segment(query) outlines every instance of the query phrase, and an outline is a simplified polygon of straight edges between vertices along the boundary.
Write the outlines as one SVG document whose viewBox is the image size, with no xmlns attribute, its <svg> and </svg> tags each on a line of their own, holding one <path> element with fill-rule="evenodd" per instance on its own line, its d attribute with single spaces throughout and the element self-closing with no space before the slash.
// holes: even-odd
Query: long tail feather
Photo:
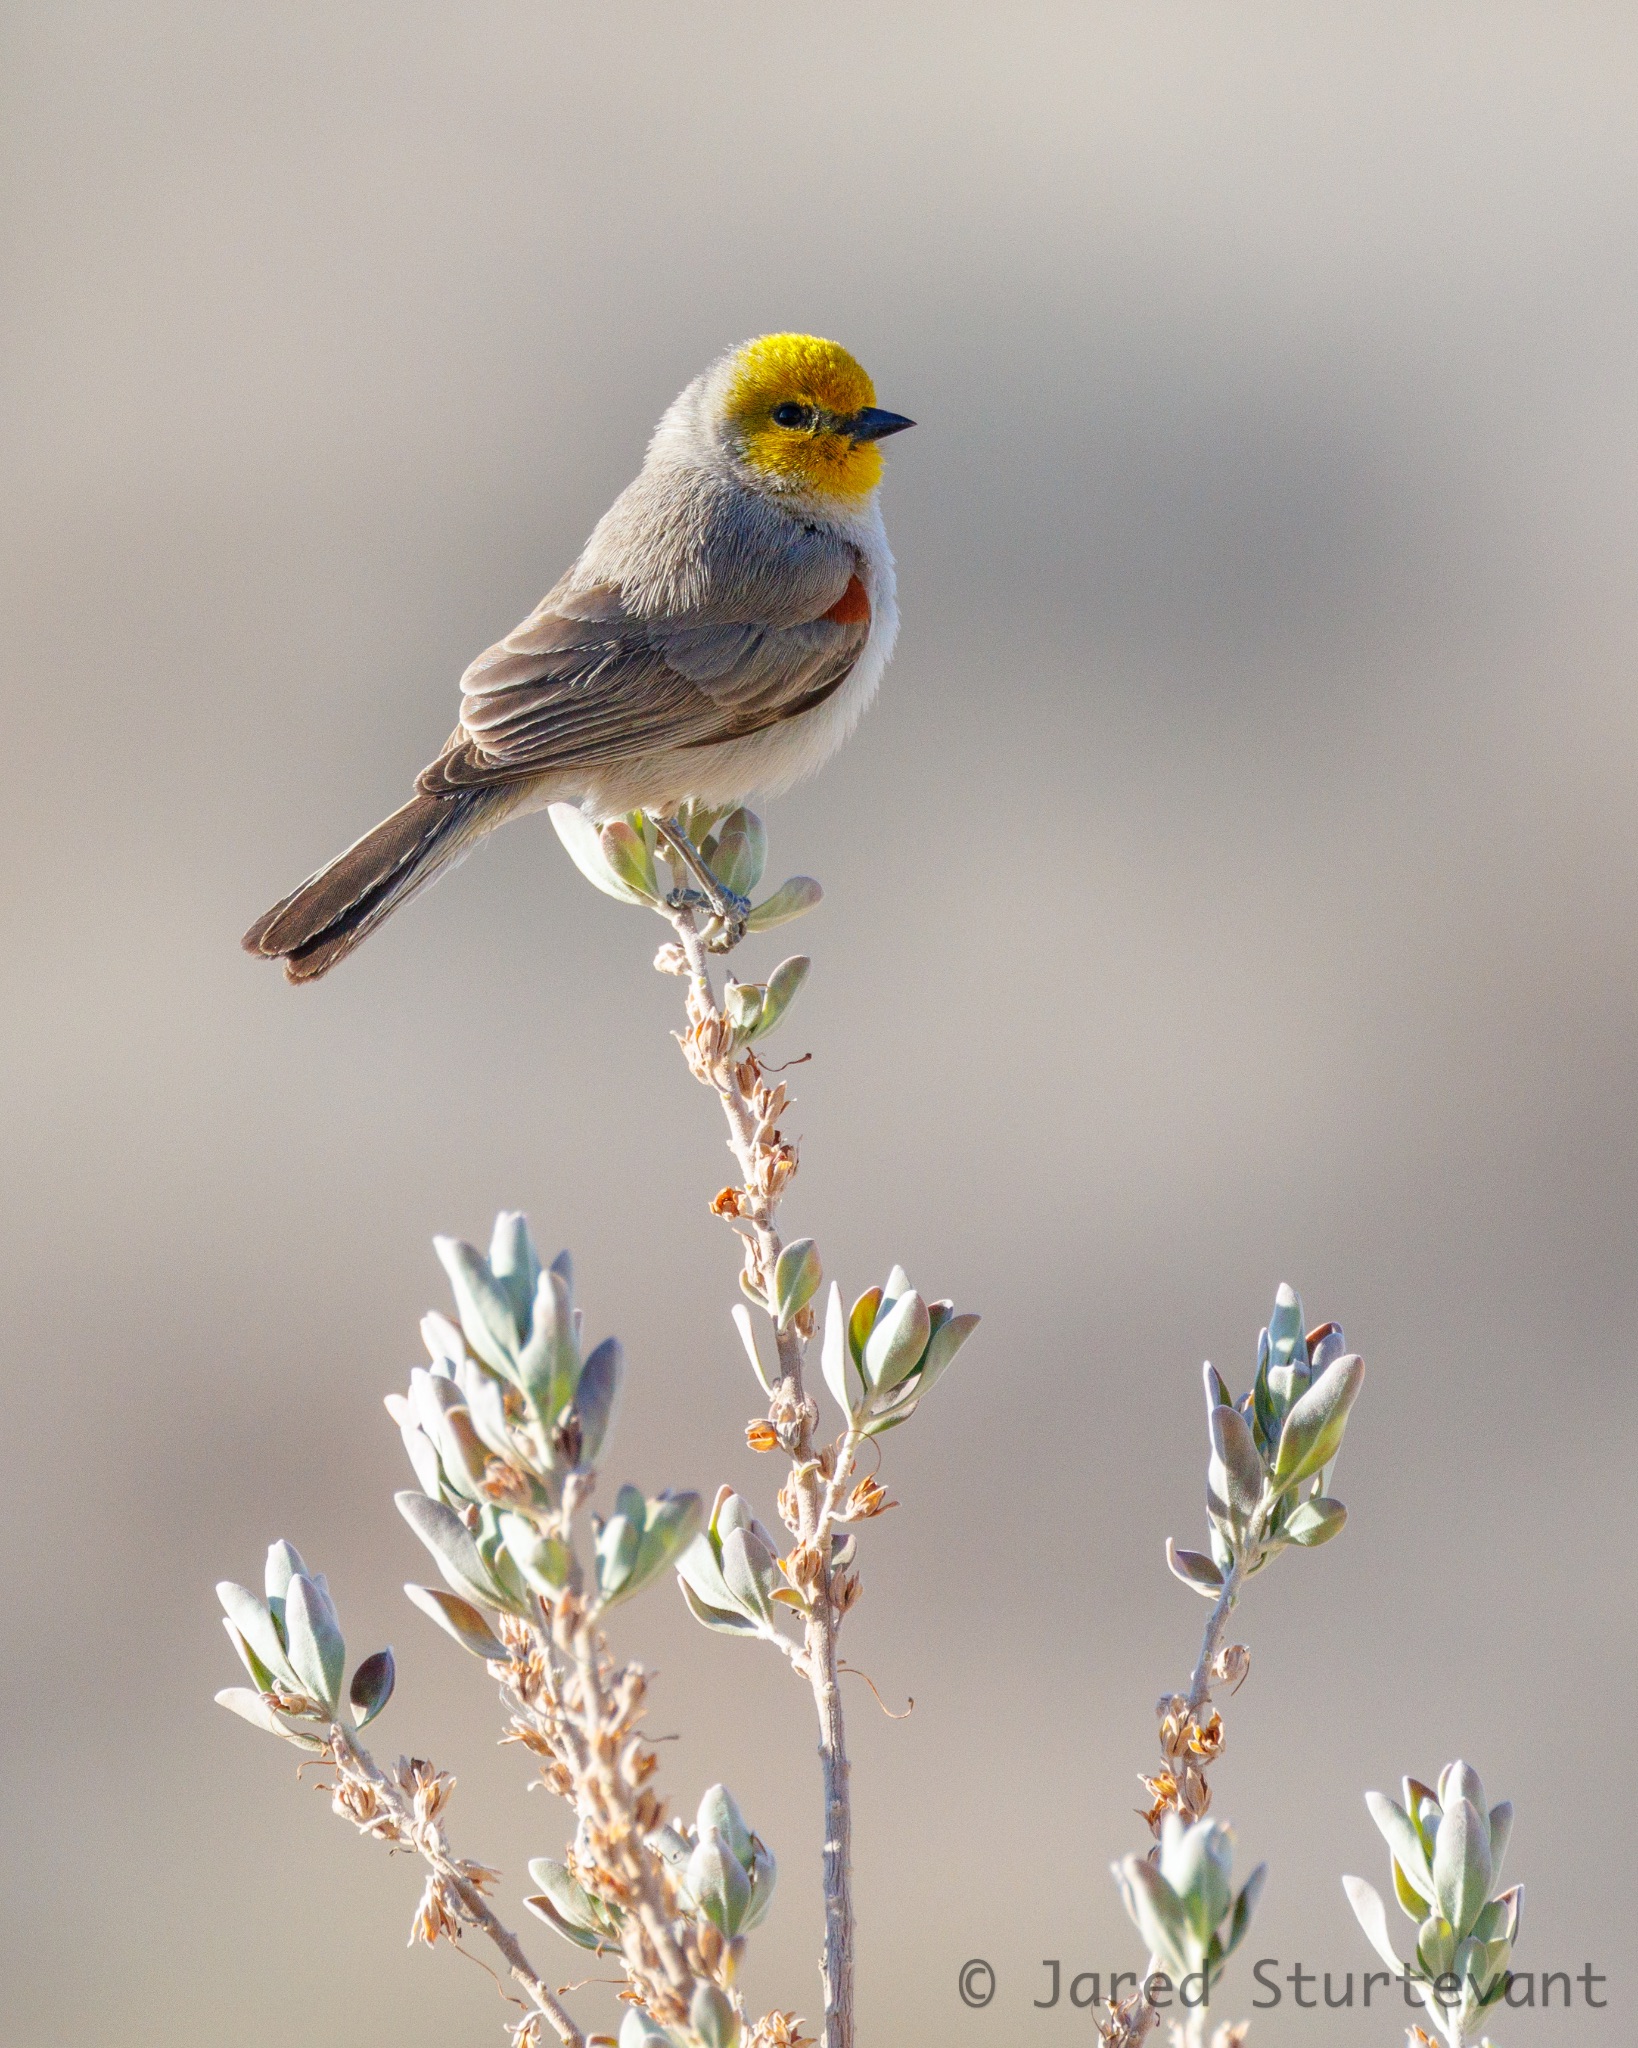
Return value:
<svg viewBox="0 0 1638 2048">
<path fill-rule="evenodd" d="M 290 982 L 315 980 L 353 950 L 386 916 L 460 857 L 493 822 L 497 792 L 474 791 L 451 797 L 416 796 L 272 908 L 249 929 L 242 942 L 247 952 L 281 960 Z"/>
</svg>

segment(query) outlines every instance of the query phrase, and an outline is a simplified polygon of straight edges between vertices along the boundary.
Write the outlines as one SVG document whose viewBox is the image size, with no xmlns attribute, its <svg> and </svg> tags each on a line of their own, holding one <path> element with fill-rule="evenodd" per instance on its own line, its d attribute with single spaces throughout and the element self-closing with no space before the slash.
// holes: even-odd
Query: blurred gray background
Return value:
<svg viewBox="0 0 1638 2048">
<path fill-rule="evenodd" d="M 1092 2036 L 1085 2014 L 1032 2012 L 1048 1956 L 1073 1971 L 1134 1961 L 1106 1865 L 1131 1845 L 1155 1695 L 1186 1677 L 1205 1609 L 1163 1571 L 1162 1540 L 1202 1534 L 1202 1357 L 1242 1386 L 1278 1279 L 1344 1323 L 1371 1370 L 1338 1477 L 1354 1519 L 1334 1548 L 1281 1561 L 1240 1610 L 1253 1676 L 1231 1706 L 1218 1806 L 1274 1874 L 1248 1954 L 1364 1971 L 1337 1874 L 1385 1870 L 1360 1794 L 1465 1753 L 1522 1811 L 1510 1868 L 1531 1888 L 1519 1965 L 1606 1971 L 1607 2012 L 1504 2017 L 1502 2044 L 1632 2038 L 1632 1370 L 1638 739 L 1638 20 L 1621 5 L 1018 6 L 53 5 L 6 8 L 0 117 L 6 725 L 3 1130 L 6 1398 L 0 2029 L 7 2043 L 498 2042 L 508 2009 L 469 1963 L 402 1947 L 419 1878 L 346 1833 L 279 1750 L 209 1704 L 235 1673 L 210 1592 L 284 1533 L 332 1575 L 356 1649 L 394 1642 L 402 1679 L 380 1739 L 457 1769 L 456 1844 L 519 1875 L 565 1831 L 496 1732 L 486 1681 L 398 1593 L 428 1566 L 389 1502 L 408 1474 L 380 1401 L 417 1357 L 416 1318 L 444 1292 L 427 1240 L 524 1206 L 549 1247 L 573 1244 L 591 1327 L 621 1331 L 634 1369 L 613 1465 L 646 1484 L 772 1486 L 740 1434 L 758 1402 L 731 1332 L 734 1247 L 705 1204 L 727 1171 L 715 1111 L 669 1042 L 679 990 L 648 971 L 659 928 L 580 883 L 543 820 L 514 827 L 318 988 L 296 994 L 236 948 L 248 919 L 394 804 L 451 725 L 462 665 L 533 605 L 634 466 L 662 406 L 722 346 L 774 326 L 836 335 L 920 426 L 891 449 L 886 513 L 901 566 L 903 648 L 861 736 L 819 782 L 770 808 L 775 870 L 820 874 L 829 897 L 796 940 L 818 965 L 788 1035 L 805 1167 L 788 1212 L 851 1294 L 893 1262 L 987 1315 L 983 1336 L 885 1460 L 898 1511 L 870 1534 L 850 1651 L 903 1721 L 851 1683 L 866 2040 L 1031 2047 Z M 782 1857 L 783 1893 L 751 1962 L 752 1998 L 815 2013 L 817 1798 L 807 1700 L 765 1656 L 696 1630 L 663 1588 L 621 1615 L 618 1640 L 655 1667 L 666 1781 L 684 1805 L 725 1774 Z M 1256 2022 L 1253 2045 L 1401 2040 L 1396 2016 L 1295 2013 Z M 955 1977 L 970 1956 L 995 1966 L 995 2005 L 965 2011 Z M 532 1946 L 567 1980 L 582 1960 L 537 1927 Z"/>
</svg>

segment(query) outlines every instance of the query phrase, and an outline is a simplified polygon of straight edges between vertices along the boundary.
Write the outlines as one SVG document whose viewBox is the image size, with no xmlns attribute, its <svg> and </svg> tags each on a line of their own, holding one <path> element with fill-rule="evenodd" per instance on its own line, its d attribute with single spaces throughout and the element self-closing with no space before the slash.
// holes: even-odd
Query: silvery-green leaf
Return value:
<svg viewBox="0 0 1638 2048">
<path fill-rule="evenodd" d="M 1417 1832 L 1405 1811 L 1396 1802 L 1373 1790 L 1364 1796 L 1368 1812 L 1388 1846 L 1393 1859 L 1403 1870 L 1409 1883 L 1420 1896 L 1425 1908 L 1434 1902 L 1435 1890 L 1431 1868 Z"/>
<path fill-rule="evenodd" d="M 459 1329 L 439 1312 L 429 1312 L 421 1319 L 420 1331 L 430 1358 L 435 1365 L 444 1364 L 452 1367 L 467 1355 L 467 1347 Z"/>
<path fill-rule="evenodd" d="M 418 1493 L 404 1491 L 395 1495 L 395 1502 L 403 1516 L 432 1555 L 447 1583 L 457 1592 L 481 1604 L 498 1608 L 511 1604 L 481 1556 L 473 1538 L 460 1516 L 445 1504 Z"/>
<path fill-rule="evenodd" d="M 1488 1819 L 1468 1799 L 1459 1797 L 1445 1802 L 1444 1814 L 1435 1844 L 1432 1872 L 1438 1906 L 1460 1938 L 1467 1934 L 1488 1900 L 1491 1880 Z"/>
<path fill-rule="evenodd" d="M 661 2028 L 636 2008 L 628 2007 L 622 2021 L 617 2048 L 676 2048 L 677 2037 L 671 2032 Z"/>
<path fill-rule="evenodd" d="M 918 1380 L 921 1393 L 927 1394 L 947 1369 L 978 1325 L 981 1319 L 977 1313 L 966 1312 L 950 1315 L 933 1329 L 923 1358 Z"/>
<path fill-rule="evenodd" d="M 1332 1363 L 1291 1408 L 1282 1427 L 1273 1475 L 1276 1485 L 1285 1489 L 1329 1464 L 1340 1446 L 1349 1413 L 1364 1378 L 1364 1361 L 1352 1354 Z"/>
<path fill-rule="evenodd" d="M 1439 1779 L 1438 1795 L 1441 1806 L 1447 1808 L 1456 1799 L 1465 1799 L 1482 1813 L 1486 1812 L 1488 1804 L 1479 1774 L 1463 1760 L 1457 1759 L 1445 1767 Z"/>
<path fill-rule="evenodd" d="M 262 1692 L 273 1690 L 277 1682 L 274 1674 L 255 1653 L 231 1620 L 223 1616 L 223 1626 L 236 1652 L 257 1689 Z"/>
<path fill-rule="evenodd" d="M 706 1835 L 692 1852 L 684 1881 L 698 1909 L 730 1940 L 738 1934 L 751 1897 L 749 1879 L 743 1867 L 720 1836 Z"/>
<path fill-rule="evenodd" d="M 778 1327 L 784 1331 L 814 1297 L 821 1283 L 822 1275 L 817 1246 L 812 1238 L 802 1238 L 785 1245 L 780 1253 L 775 1267 L 773 1291 Z"/>
<path fill-rule="evenodd" d="M 498 1214 L 492 1234 L 488 1263 L 491 1274 L 507 1295 L 517 1328 L 522 1332 L 527 1326 L 542 1265 L 529 1232 L 526 1216 L 522 1213 L 502 1211 Z"/>
<path fill-rule="evenodd" d="M 270 1545 L 266 1558 L 264 1585 L 268 1602 L 282 1601 L 287 1597 L 290 1581 L 298 1574 L 311 1576 L 298 1551 L 287 1541 L 282 1539 Z"/>
<path fill-rule="evenodd" d="M 638 1555 L 642 1534 L 643 1500 L 635 1488 L 623 1487 L 617 1499 L 616 1510 L 597 1532 L 595 1542 L 597 1587 L 600 1598 L 606 1604 L 616 1597 L 630 1576 Z"/>
<path fill-rule="evenodd" d="M 722 1005 L 723 1013 L 734 1032 L 742 1037 L 754 1033 L 762 1015 L 765 988 L 761 984 L 741 983 L 729 976 L 725 983 Z"/>
<path fill-rule="evenodd" d="M 747 931 L 766 931 L 794 919 L 816 906 L 822 899 L 823 892 L 818 882 L 808 877 L 789 878 L 775 893 L 753 909 L 747 920 Z"/>
<path fill-rule="evenodd" d="M 647 1845 L 681 1884 L 693 1844 L 674 1822 L 668 1822 L 647 1838 Z"/>
<path fill-rule="evenodd" d="M 556 803 L 549 806 L 549 816 L 560 840 L 583 876 L 602 892 L 618 901 L 642 907 L 646 899 L 615 874 L 606 857 L 597 827 L 574 804 Z"/>
<path fill-rule="evenodd" d="M 633 1564 L 615 1593 L 608 1600 L 628 1598 L 653 1581 L 694 1540 L 703 1519 L 703 1503 L 697 1494 L 668 1492 L 646 1503 L 646 1518 Z"/>
<path fill-rule="evenodd" d="M 1249 1526 L 1261 1501 L 1264 1487 L 1264 1469 L 1249 1427 L 1234 1408 L 1218 1406 L 1211 1411 L 1209 1422 L 1212 1445 L 1226 1477 L 1226 1505 L 1239 1524 Z"/>
<path fill-rule="evenodd" d="M 363 1660 L 354 1672 L 348 1696 L 356 1727 L 362 1729 L 380 1713 L 390 1700 L 395 1684 L 395 1664 L 391 1647 L 375 1653 Z"/>
<path fill-rule="evenodd" d="M 1490 1808 L 1488 1816 L 1489 1842 L 1491 1862 L 1491 1885 L 1493 1890 L 1499 1880 L 1507 1847 L 1509 1843 L 1513 1824 L 1514 1810 L 1511 1802 L 1504 1801 Z"/>
<path fill-rule="evenodd" d="M 697 847 L 703 846 L 716 823 L 728 813 L 733 805 L 711 805 L 695 799 L 689 799 L 676 810 L 675 820 L 685 836 Z"/>
<path fill-rule="evenodd" d="M 1260 1348 L 1260 1364 L 1252 1389 L 1253 1420 L 1260 1450 L 1270 1454 L 1277 1442 L 1283 1407 L 1269 1383 L 1269 1371 L 1266 1361 L 1266 1330 L 1263 1344 Z"/>
<path fill-rule="evenodd" d="M 1404 1793 L 1404 1809 L 1416 1829 L 1427 1856 L 1431 1858 L 1434 1836 L 1434 1825 L 1430 1825 L 1430 1818 L 1436 1826 L 1438 1803 L 1436 1790 L 1407 1775 L 1402 1781 Z"/>
<path fill-rule="evenodd" d="M 1418 1931 L 1417 1962 L 1427 1977 L 1435 1979 L 1449 1973 L 1457 1945 L 1457 1937 L 1449 1920 L 1435 1913 L 1422 1923 Z"/>
<path fill-rule="evenodd" d="M 1282 1282 L 1277 1289 L 1274 1309 L 1268 1327 L 1271 1350 L 1277 1362 L 1283 1363 L 1300 1354 L 1306 1356 L 1303 1346 L 1304 1322 L 1301 1300 L 1289 1285 Z"/>
<path fill-rule="evenodd" d="M 868 1438 L 876 1438 L 910 1419 L 920 1405 L 921 1383 L 917 1375 L 897 1397 L 883 1404 L 873 1403 L 870 1412 L 870 1418 L 863 1426 L 861 1433 Z"/>
<path fill-rule="evenodd" d="M 482 1255 L 466 1242 L 437 1235 L 433 1246 L 445 1269 L 456 1303 L 465 1340 L 470 1349 L 497 1371 L 508 1373 L 521 1339 L 520 1323 L 506 1288 L 495 1279 Z"/>
<path fill-rule="evenodd" d="M 849 1314 L 847 1330 L 849 1347 L 855 1363 L 862 1367 L 864 1348 L 880 1312 L 884 1299 L 884 1290 L 879 1286 L 868 1290 L 856 1300 Z"/>
<path fill-rule="evenodd" d="M 1194 1967 L 1194 1951 L 1181 1902 L 1159 1871 L 1144 1858 L 1131 1854 L 1111 1866 L 1126 1910 L 1149 1949 L 1177 1978 L 1185 1975 Z"/>
<path fill-rule="evenodd" d="M 811 968 L 811 960 L 806 956 L 793 956 L 781 962 L 769 978 L 761 1004 L 760 1016 L 755 1027 L 758 1039 L 771 1035 L 782 1023 Z"/>
<path fill-rule="evenodd" d="M 528 1337 L 517 1355 L 518 1382 L 544 1425 L 552 1426 L 572 1399 L 580 1376 L 580 1350 L 570 1287 L 564 1275 L 554 1267 L 541 1275 L 536 1292 Z"/>
<path fill-rule="evenodd" d="M 488 1497 L 485 1482 L 490 1453 L 473 1428 L 470 1411 L 463 1401 L 446 1407 L 439 1416 L 434 1441 L 445 1474 L 455 1492 L 470 1501 L 481 1505 Z M 449 1381 L 432 1381 L 436 1386 L 451 1386 Z"/>
<path fill-rule="evenodd" d="M 1483 1944 L 1481 1956 L 1477 1960 L 1475 1975 L 1483 1990 L 1480 2005 L 1493 2004 L 1505 1991 L 1507 1974 L 1511 1958 L 1511 1943 L 1503 1938 Z"/>
<path fill-rule="evenodd" d="M 500 1521 L 501 1510 L 492 1503 L 481 1508 L 473 1538 L 480 1558 L 500 1596 L 498 1604 L 518 1614 L 534 1616 L 536 1609 L 528 1588 L 506 1548 Z"/>
<path fill-rule="evenodd" d="M 748 1869 L 751 1886 L 751 1903 L 741 1922 L 741 1933 L 749 1933 L 762 1923 L 770 1910 L 777 1881 L 777 1864 L 771 1852 L 759 1838 L 753 1835 L 751 1860 Z"/>
<path fill-rule="evenodd" d="M 1412 1883 L 1397 1858 L 1390 1858 L 1396 1900 L 1408 1916 L 1419 1923 L 1426 1915 L 1432 1904 L 1431 1896 L 1423 1897 Z M 1431 1895 L 1431 1877 L 1428 1882 Z"/>
<path fill-rule="evenodd" d="M 1316 1547 L 1328 1541 L 1342 1530 L 1347 1517 L 1347 1510 L 1341 1501 L 1325 1497 L 1320 1497 L 1296 1504 L 1285 1520 L 1283 1532 L 1292 1542 L 1308 1547 Z"/>
<path fill-rule="evenodd" d="M 753 1537 L 771 1557 L 777 1552 L 774 1539 L 757 1517 L 746 1499 L 729 1488 L 723 1487 L 713 1508 L 713 1526 L 720 1543 L 731 1530 L 742 1529 Z"/>
<path fill-rule="evenodd" d="M 713 1541 L 714 1533 L 702 1531 L 678 1558 L 676 1567 L 680 1578 L 697 1593 L 708 1607 L 732 1609 L 732 1599 L 722 1575 L 718 1558 L 719 1543 Z"/>
<path fill-rule="evenodd" d="M 1264 1863 L 1257 1866 L 1250 1875 L 1235 1901 L 1233 1913 L 1227 1938 L 1219 1943 L 1220 1958 L 1225 1961 L 1241 1943 L 1248 1929 L 1266 1883 L 1268 1865 Z"/>
<path fill-rule="evenodd" d="M 406 1402 L 405 1417 L 401 1424 L 401 1438 L 422 1491 L 434 1499 L 442 1499 L 446 1490 L 442 1468 L 435 1446 L 420 1427 Z"/>
<path fill-rule="evenodd" d="M 570 1938 L 591 1937 L 580 1941 L 580 1945 L 590 1948 L 609 1946 L 609 1936 L 616 1936 L 623 1916 L 618 1909 L 587 1891 L 565 1865 L 549 1858 L 531 1859 L 528 1867 L 530 1876 L 556 1912 L 561 1932 L 565 1923 L 576 1932 Z M 535 1911 L 540 1912 L 539 1906 L 531 1901 Z"/>
<path fill-rule="evenodd" d="M 495 1636 L 481 1612 L 460 1596 L 442 1589 L 406 1584 L 404 1590 L 411 1602 L 436 1623 L 462 1647 L 483 1661 L 508 1661 L 510 1654 L 503 1643 Z"/>
<path fill-rule="evenodd" d="M 245 1688 L 228 1688 L 214 1694 L 215 1702 L 262 1730 L 277 1735 L 311 1753 L 322 1753 L 327 1746 L 323 1740 L 304 1734 L 287 1719 L 270 1707 L 260 1694 Z"/>
<path fill-rule="evenodd" d="M 216 1591 L 229 1621 L 262 1666 L 292 1692 L 302 1689 L 290 1664 L 286 1650 L 267 1606 L 247 1589 L 231 1581 L 218 1583 Z"/>
<path fill-rule="evenodd" d="M 515 1464 L 517 1456 L 506 1412 L 503 1382 L 473 1359 L 466 1359 L 458 1368 L 455 1382 L 464 1396 L 471 1426 L 485 1451 Z"/>
<path fill-rule="evenodd" d="M 536 1591 L 551 1595 L 568 1585 L 575 1571 L 576 1561 L 572 1548 L 558 1535 L 543 1536 L 535 1522 L 524 1514 L 502 1509 L 496 1517 L 507 1555 L 528 1585 Z"/>
<path fill-rule="evenodd" d="M 323 1703 L 333 1717 L 338 1712 L 345 1667 L 345 1645 L 330 1602 L 311 1578 L 299 1573 L 292 1578 L 286 1597 L 286 1624 L 289 1660 L 302 1692 Z"/>
<path fill-rule="evenodd" d="M 618 1948 L 618 1942 L 604 1935 L 587 1930 L 570 1921 L 547 1894 L 525 1896 L 524 1905 L 571 1943 L 583 1949 L 597 1953 L 612 1952 Z"/>
<path fill-rule="evenodd" d="M 574 1409 L 580 1420 L 582 1445 L 581 1463 L 589 1466 L 594 1464 L 606 1440 L 623 1374 L 623 1350 L 618 1340 L 610 1336 L 597 1346 L 585 1363 L 574 1397 Z"/>
<path fill-rule="evenodd" d="M 690 2006 L 689 2025 L 704 2048 L 738 2048 L 741 2032 L 739 2019 L 726 1995 L 713 1983 L 702 1981 L 697 1986 Z"/>
<path fill-rule="evenodd" d="M 705 1626 L 718 1632 L 740 1635 L 763 1633 L 757 1623 L 742 1613 L 706 1602 L 679 1570 L 679 1584 L 690 1612 Z"/>
<path fill-rule="evenodd" d="M 717 1783 L 708 1788 L 702 1796 L 696 1815 L 696 1834 L 700 1840 L 714 1832 L 722 1837 L 734 1857 L 743 1865 L 749 1865 L 753 1852 L 753 1836 L 735 1800 L 725 1784 Z"/>
<path fill-rule="evenodd" d="M 901 1383 L 920 1362 L 931 1334 L 928 1311 L 920 1295 L 912 1289 L 902 1292 L 880 1316 L 865 1345 L 863 1363 L 864 1376 L 874 1390 L 888 1392 Z"/>
<path fill-rule="evenodd" d="M 1345 1876 L 1342 1881 L 1349 1903 L 1361 1928 L 1382 1960 L 1396 1975 L 1403 1972 L 1404 1966 L 1398 1957 L 1388 1932 L 1384 1904 L 1370 1883 L 1356 1877 Z"/>
<path fill-rule="evenodd" d="M 730 1313 L 758 1382 L 766 1395 L 772 1396 L 773 1386 L 764 1372 L 757 1346 L 749 1310 L 741 1303 L 735 1303 Z"/>
<path fill-rule="evenodd" d="M 1506 1909 L 1500 1932 L 1510 1943 L 1516 1944 L 1519 1933 L 1525 1887 L 1521 1882 L 1498 1895 L 1495 1903 Z"/>
<path fill-rule="evenodd" d="M 408 1395 L 404 1406 L 409 1420 L 436 1453 L 443 1413 L 450 1404 L 459 1405 L 461 1398 L 458 1385 L 451 1375 L 416 1366 L 410 1371 Z"/>
<path fill-rule="evenodd" d="M 261 1692 L 242 1687 L 220 1689 L 214 1696 L 215 1703 L 227 1709 L 265 1732 L 281 1735 L 285 1732 L 275 1712 L 263 1697 Z"/>
<path fill-rule="evenodd" d="M 1220 1593 L 1224 1582 L 1223 1573 L 1210 1558 L 1192 1550 L 1178 1549 L 1172 1539 L 1167 1538 L 1165 1554 L 1168 1566 L 1175 1576 L 1208 1599 L 1215 1599 Z"/>
<path fill-rule="evenodd" d="M 1232 1904 L 1232 1833 L 1223 1823 L 1204 1819 L 1188 1825 L 1176 1811 L 1167 1814 L 1162 1830 L 1159 1872 L 1178 1898 L 1198 1945 L 1202 1949 Z"/>
<path fill-rule="evenodd" d="M 1323 1326 L 1310 1350 L 1309 1369 L 1312 1377 L 1316 1378 L 1346 1352 L 1346 1342 L 1341 1324 L 1332 1322 Z"/>
<path fill-rule="evenodd" d="M 599 847 L 607 868 L 636 901 L 654 907 L 659 903 L 661 892 L 652 852 L 644 836 L 636 832 L 624 820 L 615 820 L 601 827 L 598 834 Z"/>
<path fill-rule="evenodd" d="M 728 1531 L 722 1540 L 721 1573 L 733 1604 L 767 1626 L 772 1626 L 775 1616 L 771 1595 L 781 1582 L 772 1551 L 747 1529 L 735 1528 Z"/>
<path fill-rule="evenodd" d="M 1463 1983 L 1481 1994 L 1488 1983 L 1486 1944 L 1470 1937 L 1458 1944 L 1451 1963 L 1451 1970 Z"/>
<path fill-rule="evenodd" d="M 1228 1500 L 1229 1486 L 1228 1474 L 1221 1460 L 1214 1452 L 1208 1461 L 1206 1493 L 1206 1507 L 1212 1531 L 1220 1534 L 1237 1553 L 1245 1533 L 1239 1517 L 1231 1510 Z M 1212 1547 L 1214 1557 L 1218 1554 L 1215 1541 Z"/>
<path fill-rule="evenodd" d="M 766 861 L 767 842 L 764 824 L 755 813 L 741 807 L 728 815 L 718 827 L 706 863 L 727 891 L 746 897 L 760 884 Z"/>
<path fill-rule="evenodd" d="M 1307 1389 L 1295 1367 L 1278 1365 L 1270 1367 L 1264 1378 L 1277 1415 L 1281 1417 L 1298 1396 Z"/>
</svg>

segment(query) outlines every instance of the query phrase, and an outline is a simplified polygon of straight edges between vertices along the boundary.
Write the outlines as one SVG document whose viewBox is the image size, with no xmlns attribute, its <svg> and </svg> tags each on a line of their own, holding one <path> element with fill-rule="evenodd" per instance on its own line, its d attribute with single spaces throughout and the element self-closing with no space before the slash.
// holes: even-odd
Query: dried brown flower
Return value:
<svg viewBox="0 0 1638 2048">
<path fill-rule="evenodd" d="M 747 2048 L 813 2048 L 812 2039 L 801 2032 L 801 2022 L 795 2012 L 782 2013 L 775 2011 L 767 2014 L 755 2022 L 747 2036 Z"/>
<path fill-rule="evenodd" d="M 459 1940 L 460 1922 L 453 1892 L 442 1876 L 435 1873 L 428 1876 L 421 1900 L 413 1918 L 409 1946 L 419 1941 L 430 1947 L 434 1947 L 440 1937 L 454 1942 Z"/>
<path fill-rule="evenodd" d="M 854 1486 L 843 1509 L 839 1513 L 837 1518 L 844 1521 L 877 1517 L 897 1506 L 897 1502 L 889 1499 L 883 1486 L 874 1477 L 859 1480 Z"/>
</svg>

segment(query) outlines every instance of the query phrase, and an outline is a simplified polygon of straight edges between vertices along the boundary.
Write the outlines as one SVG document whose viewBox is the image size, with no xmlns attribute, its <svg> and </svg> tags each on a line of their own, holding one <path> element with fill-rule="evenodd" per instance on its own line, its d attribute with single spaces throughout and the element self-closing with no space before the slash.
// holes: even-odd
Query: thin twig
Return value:
<svg viewBox="0 0 1638 2048">
<path fill-rule="evenodd" d="M 339 1721 L 329 1728 L 330 1758 L 340 1780 L 335 1795 L 336 1808 L 369 1835 L 410 1847 L 426 1862 L 437 1880 L 458 1903 L 461 1918 L 484 1933 L 502 1955 L 511 1974 L 567 2048 L 586 2048 L 585 2036 L 531 1964 L 516 1935 L 502 1923 L 484 1899 L 467 1866 L 451 1852 L 433 1811 L 419 1810 L 417 1799 L 393 1776 L 384 1771 Z"/>
<path fill-rule="evenodd" d="M 1200 1652 L 1191 1680 L 1186 1702 L 1189 1715 L 1194 1716 L 1209 1699 L 1212 1665 L 1218 1653 L 1229 1614 L 1237 1599 L 1244 1575 L 1242 1559 L 1237 1556 L 1225 1578 L 1222 1590 L 1212 1609 L 1205 1628 Z"/>
</svg>

